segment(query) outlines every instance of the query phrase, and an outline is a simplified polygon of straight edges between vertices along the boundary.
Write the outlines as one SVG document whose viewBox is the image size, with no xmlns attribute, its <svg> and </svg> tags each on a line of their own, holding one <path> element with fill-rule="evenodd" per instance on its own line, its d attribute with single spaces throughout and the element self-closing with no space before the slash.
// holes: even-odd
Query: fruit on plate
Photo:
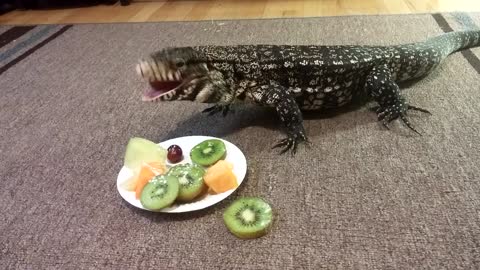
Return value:
<svg viewBox="0 0 480 270">
<path fill-rule="evenodd" d="M 190 153 L 191 160 L 195 163 L 204 166 L 209 166 L 215 163 L 226 156 L 226 149 L 225 145 L 223 141 L 218 139 L 210 139 L 202 142 L 193 147 Z"/>
<path fill-rule="evenodd" d="M 181 148 L 177 145 L 172 145 L 168 147 L 167 152 L 168 152 L 167 155 L 168 160 L 172 163 L 176 163 L 180 162 L 183 158 L 183 152 Z"/>
<path fill-rule="evenodd" d="M 141 166 L 144 162 L 158 162 L 165 163 L 167 154 L 167 150 L 159 145 L 149 140 L 142 138 L 135 137 L 130 139 L 127 145 L 124 160 L 124 166 L 132 170 L 135 176 L 140 172 Z"/>
<path fill-rule="evenodd" d="M 132 174 L 130 178 L 120 184 L 122 188 L 128 191 L 135 191 L 136 185 L 141 168 L 143 163 L 149 163 L 153 162 L 161 164 L 165 164 L 167 154 L 167 150 L 151 141 L 143 138 L 134 137 L 129 140 L 127 145 L 125 154 L 124 159 L 124 166 L 131 170 Z"/>
<path fill-rule="evenodd" d="M 204 178 L 205 184 L 215 193 L 222 193 L 229 190 L 236 188 L 238 185 L 237 179 L 233 171 L 233 164 L 224 160 L 220 160 L 212 166 L 207 169 Z"/>
<path fill-rule="evenodd" d="M 227 208 L 223 215 L 224 222 L 229 231 L 236 236 L 243 239 L 257 238 L 266 234 L 271 226 L 273 218 L 272 209 L 270 205 L 263 199 L 256 197 L 245 197 L 236 200 Z"/>
<path fill-rule="evenodd" d="M 170 206 L 174 202 L 178 195 L 179 189 L 179 184 L 178 179 L 173 176 L 162 175 L 158 175 L 148 182 L 143 189 L 140 197 L 140 201 L 143 207 L 152 210 L 159 210 L 166 207 Z"/>
<path fill-rule="evenodd" d="M 173 166 L 168 170 L 167 175 L 177 178 L 180 186 L 179 189 L 179 193 L 176 200 L 185 202 L 190 201 L 197 197 L 201 192 L 205 190 L 205 184 L 203 178 L 205 171 L 203 168 L 198 165 L 194 164 L 187 163 Z"/>
<path fill-rule="evenodd" d="M 160 162 L 154 162 L 146 163 L 144 162 L 141 167 L 140 171 L 135 184 L 135 195 L 136 199 L 139 199 L 142 191 L 144 187 L 153 177 L 158 175 L 163 174 L 167 171 L 167 169 L 164 163 Z"/>
</svg>

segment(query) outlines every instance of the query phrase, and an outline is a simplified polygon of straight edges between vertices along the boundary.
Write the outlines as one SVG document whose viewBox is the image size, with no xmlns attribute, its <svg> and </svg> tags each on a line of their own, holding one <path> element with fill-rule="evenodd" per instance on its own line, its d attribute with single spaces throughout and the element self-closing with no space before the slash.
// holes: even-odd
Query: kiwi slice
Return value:
<svg viewBox="0 0 480 270">
<path fill-rule="evenodd" d="M 140 201 L 143 206 L 148 209 L 153 210 L 159 210 L 166 207 L 171 205 L 177 197 L 179 192 L 179 183 L 177 178 L 173 176 L 163 175 L 158 175 L 151 179 L 143 189 L 140 197 Z"/>
<path fill-rule="evenodd" d="M 179 185 L 179 192 L 176 200 L 183 201 L 190 201 L 197 197 L 205 188 L 205 184 L 203 178 L 205 171 L 203 168 L 198 165 L 189 163 L 187 164 L 182 164 L 171 167 L 167 173 L 168 176 L 172 176 L 178 179 Z"/>
<path fill-rule="evenodd" d="M 254 197 L 246 197 L 235 200 L 225 211 L 223 217 L 225 224 L 231 233 L 238 237 L 244 239 L 257 238 L 266 234 L 271 226 L 273 218 L 272 209 L 270 205 L 267 202 L 260 198 Z"/>
<path fill-rule="evenodd" d="M 226 154 L 226 148 L 224 142 L 218 139 L 210 139 L 202 142 L 193 147 L 190 153 L 191 160 L 197 164 L 204 166 L 209 166 L 213 164 L 219 160 L 224 158 Z"/>
</svg>

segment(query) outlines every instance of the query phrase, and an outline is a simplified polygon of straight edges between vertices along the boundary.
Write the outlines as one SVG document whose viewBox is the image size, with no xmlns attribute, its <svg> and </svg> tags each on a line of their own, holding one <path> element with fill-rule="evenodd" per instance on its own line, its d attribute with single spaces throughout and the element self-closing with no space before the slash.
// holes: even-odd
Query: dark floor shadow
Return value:
<svg viewBox="0 0 480 270">
<path fill-rule="evenodd" d="M 188 118 L 178 123 L 175 129 L 169 132 L 161 138 L 159 138 L 159 141 L 181 136 L 198 135 L 221 137 L 226 136 L 249 126 L 262 126 L 270 129 L 274 129 L 278 122 L 275 112 L 267 108 L 246 105 L 241 107 L 240 105 L 234 107 L 232 112 L 225 116 L 219 114 L 210 116 L 199 111 Z"/>
<path fill-rule="evenodd" d="M 120 1 L 116 0 L 73 0 L 69 1 L 59 0 L 45 0 L 41 1 L 17 1 L 12 4 L 15 9 L 24 10 L 42 10 L 49 11 L 70 9 L 81 8 L 85 8 L 95 6 L 109 5 L 113 5 Z"/>
<path fill-rule="evenodd" d="M 359 98 L 359 100 L 351 103 L 339 108 L 329 108 L 318 111 L 304 111 L 303 116 L 305 120 L 310 120 L 335 118 L 341 115 L 359 111 L 363 109 L 367 109 L 373 105 L 369 104 L 368 100 L 363 98 Z"/>
<path fill-rule="evenodd" d="M 200 111 L 206 107 L 195 105 L 198 110 L 198 112 L 177 123 L 175 128 L 165 133 L 163 131 L 156 141 L 164 141 L 172 138 L 184 136 L 199 135 L 218 137 L 223 138 L 247 128 L 254 127 L 260 127 L 264 129 L 272 130 L 272 138 L 266 141 L 273 145 L 285 136 L 285 131 L 274 109 L 258 106 L 251 104 L 236 104 L 233 112 L 224 117 L 221 115 L 216 115 L 210 116 Z M 314 149 L 317 141 L 321 141 L 321 138 L 328 135 L 355 129 L 361 126 L 370 125 L 378 131 L 389 132 L 398 136 L 407 137 L 419 136 L 409 129 L 397 119 L 390 124 L 390 129 L 386 129 L 377 119 L 376 113 L 373 110 L 375 103 L 370 101 L 367 97 L 357 97 L 355 101 L 343 107 L 334 109 L 328 109 L 320 111 L 307 111 L 303 112 L 304 122 L 308 138 L 313 143 L 311 149 Z M 259 154 L 255 151 L 263 151 L 264 147 L 250 147 L 250 155 Z M 407 116 L 412 119 L 425 116 L 412 112 Z M 322 125 L 321 120 L 337 118 L 334 122 L 330 121 L 328 125 Z M 422 133 L 421 127 L 417 129 Z M 251 140 L 255 140 L 254 134 Z"/>
<path fill-rule="evenodd" d="M 408 89 L 413 87 L 421 81 L 425 80 L 425 78 L 429 77 L 433 77 L 437 74 L 431 74 L 430 76 L 426 75 L 423 76 L 418 78 L 403 82 L 401 82 L 397 83 L 400 88 L 400 89 L 404 90 L 408 90 Z"/>
<path fill-rule="evenodd" d="M 247 104 L 244 105 L 237 105 L 234 109 L 234 111 L 226 116 L 216 115 L 210 116 L 204 113 L 199 112 L 184 120 L 178 123 L 175 129 L 171 130 L 166 134 L 157 140 L 162 141 L 176 137 L 194 135 L 201 135 L 219 137 L 224 137 L 248 127 L 257 126 L 271 130 L 279 130 L 283 131 L 283 127 L 274 109 Z M 303 112 L 304 121 L 319 120 L 336 117 L 357 111 L 365 107 L 365 103 L 357 102 L 341 108 L 314 112 L 308 111 Z M 374 114 L 368 111 L 361 121 L 352 121 L 354 125 L 347 128 L 353 128 L 357 125 L 364 125 L 376 121 Z M 334 132 L 339 131 L 334 129 L 326 132 Z M 344 127 L 345 129 L 345 125 L 338 125 Z M 316 134 L 309 134 L 310 136 Z"/>
</svg>

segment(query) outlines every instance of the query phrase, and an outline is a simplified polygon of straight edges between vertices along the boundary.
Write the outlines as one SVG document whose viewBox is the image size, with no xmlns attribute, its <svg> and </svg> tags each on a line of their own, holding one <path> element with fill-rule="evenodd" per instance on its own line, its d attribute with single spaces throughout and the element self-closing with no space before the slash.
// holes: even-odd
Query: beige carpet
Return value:
<svg viewBox="0 0 480 270">
<path fill-rule="evenodd" d="M 302 147 L 296 157 L 280 156 L 269 147 L 284 136 L 273 113 L 265 109 L 245 107 L 226 117 L 208 117 L 199 113 L 206 105 L 190 103 L 144 103 L 139 100 L 145 84 L 137 78 L 133 68 L 137 59 L 153 50 L 172 45 L 261 43 L 316 44 L 393 44 L 417 41 L 444 32 L 431 14 L 394 16 L 372 16 L 209 22 L 118 24 L 91 24 L 68 26 L 38 26 L 31 29 L 12 29 L 0 27 L 0 35 L 11 40 L 0 48 L 0 264 L 2 269 L 480 269 L 480 75 L 461 53 L 453 55 L 432 75 L 405 91 L 411 104 L 429 109 L 433 116 L 412 113 L 411 121 L 425 136 L 415 136 L 400 124 L 393 125 L 391 131 L 384 130 L 376 121 L 376 116 L 365 108 L 329 117 L 309 116 L 304 124 L 314 146 L 308 151 Z M 121 166 L 126 143 L 130 137 L 139 136 L 156 141 L 192 134 L 222 137 L 238 145 L 248 158 L 248 178 L 233 196 L 209 209 L 189 214 L 161 214 L 142 211 L 129 206 L 117 193 L 115 181 Z M 273 205 L 276 220 L 272 232 L 263 238 L 247 241 L 238 240 L 225 229 L 221 214 L 233 199 L 248 195 L 262 196 Z M 469 20 L 462 20 L 454 14 L 443 14 L 452 29 L 461 29 L 467 21 L 480 25 L 480 14 L 470 14 Z M 478 47 L 470 52 L 478 58 L 480 54 Z"/>
</svg>

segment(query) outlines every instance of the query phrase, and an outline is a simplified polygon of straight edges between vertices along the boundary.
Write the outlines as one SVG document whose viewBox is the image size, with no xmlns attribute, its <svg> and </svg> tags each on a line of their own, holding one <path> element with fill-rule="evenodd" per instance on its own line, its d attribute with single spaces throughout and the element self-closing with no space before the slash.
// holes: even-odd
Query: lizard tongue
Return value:
<svg viewBox="0 0 480 270">
<path fill-rule="evenodd" d="M 168 92 L 174 89 L 179 85 L 180 85 L 180 82 L 172 81 L 170 82 L 150 82 L 150 84 L 151 88 L 148 89 L 144 92 L 142 100 L 145 101 L 151 101 L 155 100 L 159 97 Z"/>
</svg>

